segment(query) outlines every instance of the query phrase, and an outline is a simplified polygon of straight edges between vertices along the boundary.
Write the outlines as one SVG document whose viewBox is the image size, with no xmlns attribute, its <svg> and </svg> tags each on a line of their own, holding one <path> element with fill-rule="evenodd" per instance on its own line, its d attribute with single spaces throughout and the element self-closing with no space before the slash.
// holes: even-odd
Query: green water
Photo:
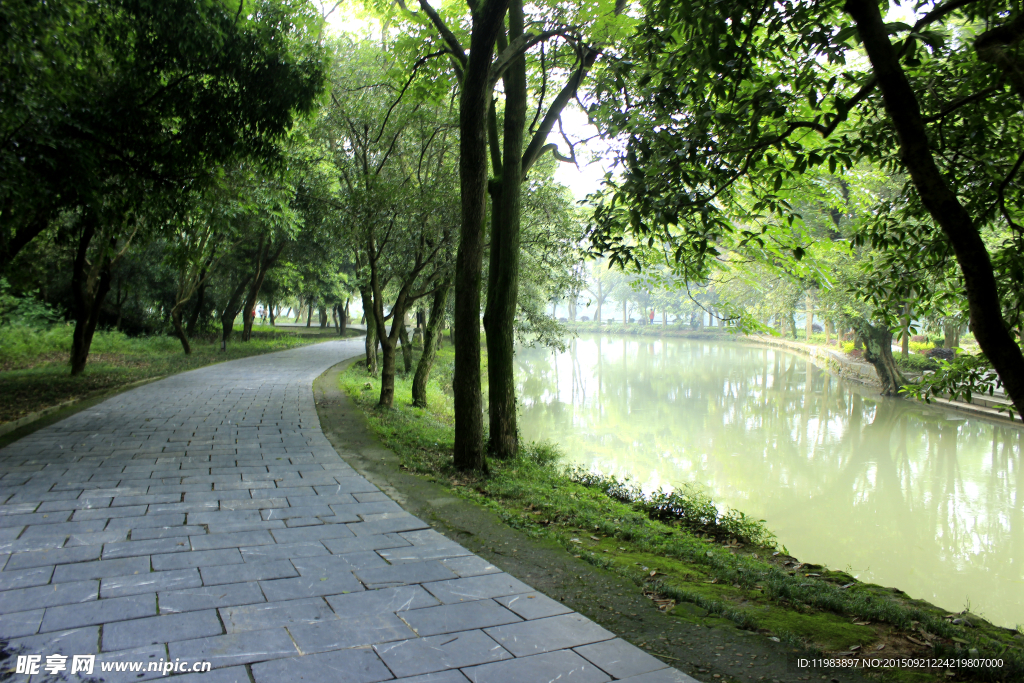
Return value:
<svg viewBox="0 0 1024 683">
<path fill-rule="evenodd" d="M 805 359 L 785 351 L 740 343 L 673 339 L 655 340 L 587 335 L 573 341 L 565 353 L 536 348 L 520 348 L 516 359 L 522 435 L 527 440 L 549 439 L 561 445 L 571 460 L 610 473 L 630 476 L 648 491 L 690 481 L 706 486 L 717 502 L 765 520 L 789 551 L 801 560 L 848 570 L 862 580 L 896 587 L 955 612 L 968 608 L 997 624 L 1011 627 L 1024 623 L 1024 475 L 1022 461 L 1024 429 L 908 401 L 882 398 L 873 389 L 836 379 Z"/>
</svg>

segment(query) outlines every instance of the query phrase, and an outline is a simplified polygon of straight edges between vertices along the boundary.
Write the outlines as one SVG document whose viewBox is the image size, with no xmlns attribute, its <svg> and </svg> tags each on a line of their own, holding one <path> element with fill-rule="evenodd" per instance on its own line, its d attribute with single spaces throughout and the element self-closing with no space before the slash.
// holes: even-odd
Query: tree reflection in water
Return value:
<svg viewBox="0 0 1024 683">
<path fill-rule="evenodd" d="M 571 459 L 620 476 L 630 475 L 648 490 L 692 480 L 707 486 L 717 501 L 766 520 L 789 550 L 802 560 L 850 569 L 861 579 L 895 586 L 954 611 L 969 607 L 1003 626 L 1015 626 L 1024 616 L 1024 476 L 1021 469 L 1022 429 L 929 406 L 877 396 L 872 389 L 838 380 L 802 358 L 783 351 L 733 342 L 618 338 L 587 335 L 573 341 L 564 353 L 525 347 L 516 354 L 524 438 L 532 440 L 550 439 L 562 445 Z"/>
</svg>

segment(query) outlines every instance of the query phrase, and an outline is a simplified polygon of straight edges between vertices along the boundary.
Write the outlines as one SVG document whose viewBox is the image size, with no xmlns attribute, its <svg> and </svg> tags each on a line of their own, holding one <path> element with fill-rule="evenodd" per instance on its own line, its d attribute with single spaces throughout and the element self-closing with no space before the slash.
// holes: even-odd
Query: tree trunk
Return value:
<svg viewBox="0 0 1024 683">
<path fill-rule="evenodd" d="M 864 347 L 864 358 L 874 366 L 882 386 L 882 395 L 889 396 L 898 396 L 900 388 L 906 384 L 906 380 L 896 365 L 891 349 L 893 334 L 885 325 L 874 326 L 862 319 L 855 319 L 854 324 L 855 333 L 858 339 L 862 340 Z"/>
<path fill-rule="evenodd" d="M 275 311 L 272 305 L 269 309 L 269 321 L 271 326 L 276 326 L 275 320 L 276 318 Z"/>
<path fill-rule="evenodd" d="M 376 375 L 377 371 L 377 356 L 376 352 L 377 344 L 377 334 L 376 323 L 373 317 L 373 306 L 370 292 L 368 287 L 361 287 L 360 290 L 364 314 L 364 318 L 367 322 L 366 326 L 365 349 L 365 356 L 367 372 L 371 375 Z"/>
<path fill-rule="evenodd" d="M 427 384 L 441 337 L 440 333 L 448 298 L 451 290 L 451 280 L 447 279 L 435 290 L 431 306 L 429 320 L 424 328 L 424 334 L 423 351 L 416 368 L 412 388 L 413 405 L 422 408 L 427 408 Z"/>
<path fill-rule="evenodd" d="M 832 324 L 830 320 L 826 319 L 824 322 L 825 344 L 827 346 L 830 344 L 832 332 Z"/>
<path fill-rule="evenodd" d="M 909 357 L 909 347 L 910 337 L 909 333 L 910 327 L 910 304 L 908 301 L 904 307 L 904 315 L 902 319 L 902 326 L 901 333 L 902 337 L 901 342 L 901 354 L 904 360 Z"/>
<path fill-rule="evenodd" d="M 954 348 L 956 345 L 956 335 L 959 324 L 955 321 L 951 319 L 946 319 L 943 323 L 943 348 L 950 349 Z"/>
<path fill-rule="evenodd" d="M 456 380 L 453 387 L 455 422 L 454 464 L 457 469 L 487 470 L 484 456 L 480 356 L 480 295 L 486 213 L 488 171 L 487 126 L 489 102 L 492 90 L 489 75 L 495 42 L 499 33 L 505 29 L 503 19 L 510 0 L 492 0 L 477 5 L 472 17 L 470 51 L 465 61 L 460 100 L 460 158 L 461 224 L 455 276 L 455 326 Z"/>
<path fill-rule="evenodd" d="M 949 240 L 963 275 L 970 316 L 970 326 L 981 349 L 996 370 L 1008 396 L 1013 402 L 1018 414 L 1024 416 L 1024 354 L 1010 334 L 1004 322 L 999 294 L 990 256 L 976 225 L 937 165 L 930 149 L 928 135 L 917 98 L 899 62 L 897 54 L 888 37 L 889 31 L 874 0 L 846 0 L 845 9 L 854 19 L 881 90 L 886 110 L 896 129 L 902 157 L 923 205 Z"/>
<path fill-rule="evenodd" d="M 311 329 L 311 324 L 313 312 L 313 302 L 311 298 L 307 305 L 307 314 L 306 327 Z"/>
<path fill-rule="evenodd" d="M 242 297 L 249 282 L 249 277 L 243 277 L 229 299 L 226 303 L 220 317 L 222 326 L 222 349 L 226 347 L 226 344 L 229 340 L 233 331 L 234 320 L 237 316 L 242 302 Z"/>
<path fill-rule="evenodd" d="M 403 315 L 403 320 L 397 323 L 392 324 L 400 324 L 399 333 L 399 338 L 403 359 L 405 373 L 407 374 L 412 371 L 413 363 L 413 352 Z"/>
<path fill-rule="evenodd" d="M 190 355 L 191 351 L 188 335 L 185 330 L 183 325 L 182 316 L 184 303 L 174 306 L 171 311 L 171 321 L 176 335 L 182 344 L 183 350 L 186 355 Z"/>
<path fill-rule="evenodd" d="M 190 314 L 186 328 L 185 333 L 189 338 L 194 336 L 205 300 L 205 296 L 207 285 L 207 281 L 206 277 L 207 271 L 204 267 L 200 276 L 201 281 L 198 287 L 196 295 L 196 302 Z"/>
<path fill-rule="evenodd" d="M 798 338 L 796 322 L 795 321 L 795 309 L 791 309 L 789 313 L 788 323 L 791 333 L 793 339 L 795 340 Z M 724 320 L 719 324 L 724 326 Z"/>
<path fill-rule="evenodd" d="M 525 58 L 519 58 L 510 64 L 503 77 L 505 96 L 501 166 L 494 171 L 500 177 L 492 185 L 493 194 L 487 306 L 484 317 L 488 358 L 489 454 L 500 459 L 514 458 L 518 453 L 518 431 L 514 373 L 514 320 L 516 312 L 519 282 L 524 132 L 526 127 L 527 94 Z M 522 0 L 512 0 L 509 4 L 509 41 L 514 40 L 524 32 Z M 570 319 L 575 319 L 574 299 L 571 295 L 568 303 Z"/>
<path fill-rule="evenodd" d="M 806 311 L 805 330 L 805 337 L 808 342 L 810 342 L 813 332 L 813 326 L 814 304 L 813 298 L 808 291 L 805 296 Z"/>
<path fill-rule="evenodd" d="M 628 321 L 627 316 L 627 302 L 624 300 L 622 303 L 622 307 L 623 325 L 627 324 Z"/>
<path fill-rule="evenodd" d="M 72 377 L 84 372 L 103 300 L 109 290 L 111 282 L 111 264 L 109 252 L 105 250 L 95 256 L 100 262 L 94 266 L 88 262 L 88 253 L 90 244 L 95 234 L 95 218 L 87 216 L 80 239 L 72 274 L 72 292 L 76 315 L 70 360 Z M 113 249 L 116 243 L 111 239 L 109 247 Z"/>
<path fill-rule="evenodd" d="M 319 325 L 320 329 L 327 329 L 328 319 L 327 312 L 325 307 L 322 303 L 318 308 Z"/>
<path fill-rule="evenodd" d="M 340 319 L 339 324 L 339 335 L 342 336 L 346 334 L 349 317 L 349 299 L 346 299 L 344 307 L 339 306 Z"/>
</svg>

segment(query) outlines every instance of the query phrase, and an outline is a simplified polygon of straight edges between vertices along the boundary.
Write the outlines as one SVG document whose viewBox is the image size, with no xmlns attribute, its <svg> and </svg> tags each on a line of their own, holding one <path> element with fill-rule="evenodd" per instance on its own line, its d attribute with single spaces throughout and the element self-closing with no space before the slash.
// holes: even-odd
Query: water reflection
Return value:
<svg viewBox="0 0 1024 683">
<path fill-rule="evenodd" d="M 897 587 L 951 610 L 970 609 L 1005 627 L 1024 623 L 1024 474 L 1021 467 L 1022 434 L 1020 429 L 906 401 L 880 398 L 870 389 L 840 381 L 804 359 L 782 351 L 739 343 L 587 336 L 573 341 L 565 353 L 523 347 L 517 354 L 518 389 L 522 407 L 521 428 L 526 440 L 550 439 L 561 444 L 573 460 L 614 474 L 631 475 L 648 490 L 692 480 L 708 486 L 717 501 L 764 519 L 792 553 L 803 560 L 850 570 L 861 579 Z"/>
</svg>

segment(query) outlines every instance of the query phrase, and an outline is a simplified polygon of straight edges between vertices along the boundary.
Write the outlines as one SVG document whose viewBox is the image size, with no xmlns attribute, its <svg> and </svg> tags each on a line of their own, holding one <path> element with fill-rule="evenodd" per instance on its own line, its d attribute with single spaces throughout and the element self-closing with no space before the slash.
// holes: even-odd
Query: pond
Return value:
<svg viewBox="0 0 1024 683">
<path fill-rule="evenodd" d="M 1024 476 L 1021 463 L 1024 429 L 918 403 L 878 396 L 877 390 L 835 378 L 806 359 L 786 351 L 740 342 L 585 335 L 571 342 L 566 352 L 524 347 L 517 350 L 517 381 L 521 407 L 520 427 L 525 440 L 550 440 L 560 445 L 571 461 L 611 474 L 630 477 L 647 491 L 693 481 L 707 488 L 716 502 L 763 520 L 797 559 L 848 571 L 862 580 L 899 588 L 951 611 L 967 609 L 1007 628 L 1024 623 Z"/>
</svg>

